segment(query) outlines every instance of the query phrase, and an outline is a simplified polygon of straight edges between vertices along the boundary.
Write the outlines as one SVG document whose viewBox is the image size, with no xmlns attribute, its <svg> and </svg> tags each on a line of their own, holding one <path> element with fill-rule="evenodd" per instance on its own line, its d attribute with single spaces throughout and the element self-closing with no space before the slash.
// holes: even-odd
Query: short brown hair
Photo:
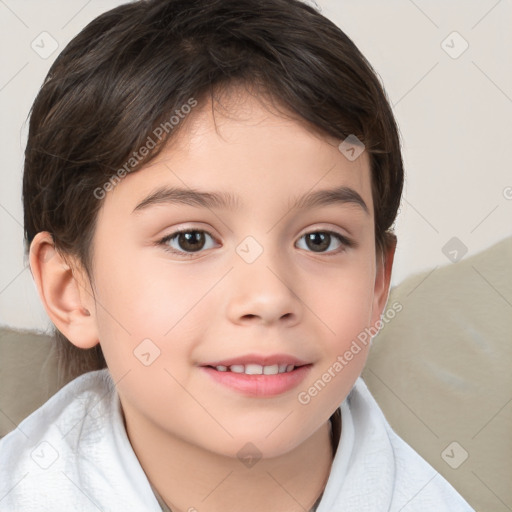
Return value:
<svg viewBox="0 0 512 512">
<path fill-rule="evenodd" d="M 97 214 L 102 203 L 94 194 L 169 117 L 192 97 L 201 102 L 218 90 L 225 90 L 236 83 L 256 88 L 323 133 L 342 139 L 354 134 L 363 143 L 370 158 L 376 246 L 381 253 L 396 240 L 391 229 L 400 203 L 403 184 L 403 168 L 398 129 L 385 93 L 375 72 L 351 40 L 334 24 L 312 7 L 298 0 L 148 0 L 122 5 L 97 17 L 68 44 L 53 64 L 32 108 L 23 179 L 24 222 L 27 247 L 39 231 L 50 231 L 57 250 L 79 258 L 91 278 L 91 248 Z M 88 350 L 78 349 L 56 331 L 63 382 L 89 370 L 106 367 L 100 345 Z M 159 144 L 131 170 L 136 170 L 156 156 L 164 145 Z M 182 123 L 166 135 L 167 140 L 180 130 Z"/>
</svg>

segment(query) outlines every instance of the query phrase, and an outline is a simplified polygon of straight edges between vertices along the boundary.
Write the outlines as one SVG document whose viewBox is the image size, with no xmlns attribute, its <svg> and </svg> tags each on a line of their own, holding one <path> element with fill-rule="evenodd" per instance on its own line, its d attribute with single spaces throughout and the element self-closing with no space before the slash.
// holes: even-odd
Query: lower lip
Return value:
<svg viewBox="0 0 512 512">
<path fill-rule="evenodd" d="M 289 372 L 272 375 L 249 375 L 242 373 L 236 373 L 227 371 L 223 372 L 217 370 L 211 367 L 200 367 L 216 381 L 229 388 L 246 395 L 257 397 L 270 397 L 279 395 L 291 390 L 299 385 L 305 378 L 309 372 L 312 365 L 304 365 Z"/>
</svg>

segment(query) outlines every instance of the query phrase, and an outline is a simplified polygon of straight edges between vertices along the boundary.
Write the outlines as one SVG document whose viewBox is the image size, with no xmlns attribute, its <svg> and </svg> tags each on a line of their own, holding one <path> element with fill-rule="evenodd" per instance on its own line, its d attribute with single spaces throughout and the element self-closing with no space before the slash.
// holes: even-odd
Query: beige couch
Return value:
<svg viewBox="0 0 512 512">
<path fill-rule="evenodd" d="M 512 507 L 512 237 L 472 257 L 411 277 L 392 290 L 388 305 L 399 302 L 403 309 L 384 326 L 374 341 L 363 376 L 395 431 L 417 451 L 453 485 L 478 512 L 510 512 Z M 50 338 L 33 333 L 0 329 L 0 436 L 4 435 L 58 390 L 55 355 Z"/>
<path fill-rule="evenodd" d="M 478 512 L 511 512 L 512 505 L 512 236 L 478 254 L 407 279 L 391 291 L 388 306 L 399 300 L 404 309 L 384 326 L 374 341 L 363 377 L 395 431 L 447 479 Z"/>
</svg>

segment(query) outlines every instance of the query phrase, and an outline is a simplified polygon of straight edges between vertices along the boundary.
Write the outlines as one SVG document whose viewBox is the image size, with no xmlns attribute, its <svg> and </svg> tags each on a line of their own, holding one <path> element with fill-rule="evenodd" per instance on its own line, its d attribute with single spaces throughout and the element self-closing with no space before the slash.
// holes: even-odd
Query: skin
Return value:
<svg viewBox="0 0 512 512">
<path fill-rule="evenodd" d="M 275 112 L 254 95 L 232 95 L 225 112 L 217 109 L 213 118 L 212 105 L 197 106 L 178 135 L 148 167 L 125 177 L 106 197 L 99 214 L 93 245 L 93 281 L 92 285 L 78 262 L 55 251 L 49 233 L 39 233 L 31 245 L 30 265 L 42 300 L 54 325 L 76 346 L 87 349 L 100 342 L 110 371 L 118 389 L 129 439 L 150 481 L 173 510 L 225 511 L 308 511 L 327 483 L 332 460 L 329 417 L 345 398 L 363 369 L 368 350 L 366 346 L 305 406 L 298 401 L 297 394 L 309 388 L 349 347 L 360 332 L 378 322 L 388 297 L 394 246 L 384 255 L 376 255 L 369 159 L 366 152 L 351 162 L 338 149 L 339 140 L 319 135 L 304 123 Z M 290 354 L 313 364 L 305 380 L 293 390 L 274 397 L 248 397 L 216 383 L 197 365 L 247 354 Z M 239 200 L 234 210 L 159 203 L 133 213 L 134 208 L 150 193 L 162 185 L 233 193 Z M 370 212 L 351 202 L 305 209 L 289 209 L 289 201 L 310 192 L 344 185 L 360 193 Z M 176 239 L 171 246 L 186 256 L 169 252 L 158 241 L 181 228 L 209 231 L 205 248 L 188 256 Z M 333 236 L 327 249 L 317 253 L 307 246 L 304 235 L 313 231 L 335 232 L 355 242 L 346 248 Z M 249 235 L 264 249 L 261 255 L 250 265 L 237 254 L 236 247 Z M 161 351 L 159 356 L 147 367 L 132 352 L 147 338 Z M 236 453 L 248 442 L 255 446 L 263 458 L 250 468 L 241 463 Z"/>
</svg>

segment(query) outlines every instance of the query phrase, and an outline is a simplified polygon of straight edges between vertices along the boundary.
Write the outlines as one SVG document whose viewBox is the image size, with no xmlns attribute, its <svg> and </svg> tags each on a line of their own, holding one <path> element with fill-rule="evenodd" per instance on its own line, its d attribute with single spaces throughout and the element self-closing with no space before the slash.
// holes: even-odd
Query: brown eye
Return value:
<svg viewBox="0 0 512 512">
<path fill-rule="evenodd" d="M 331 238 L 330 234 L 321 232 L 317 232 L 311 233 L 305 235 L 306 244 L 308 248 L 316 252 L 322 252 L 328 249 L 331 242 Z"/>
<path fill-rule="evenodd" d="M 326 231 L 317 231 L 315 232 L 307 233 L 301 237 L 297 245 L 299 248 L 318 253 L 337 253 L 353 245 L 348 239 L 337 233 Z M 304 239 L 305 243 L 300 244 Z"/>
<path fill-rule="evenodd" d="M 167 236 L 158 243 L 164 245 L 166 250 L 176 254 L 185 255 L 202 251 L 204 249 L 214 248 L 215 244 L 213 237 L 208 232 L 200 230 L 182 230 Z"/>
<path fill-rule="evenodd" d="M 195 231 L 180 233 L 177 237 L 178 244 L 180 248 L 186 251 L 194 252 L 200 250 L 204 247 L 205 243 L 205 237 L 203 232 Z"/>
</svg>

